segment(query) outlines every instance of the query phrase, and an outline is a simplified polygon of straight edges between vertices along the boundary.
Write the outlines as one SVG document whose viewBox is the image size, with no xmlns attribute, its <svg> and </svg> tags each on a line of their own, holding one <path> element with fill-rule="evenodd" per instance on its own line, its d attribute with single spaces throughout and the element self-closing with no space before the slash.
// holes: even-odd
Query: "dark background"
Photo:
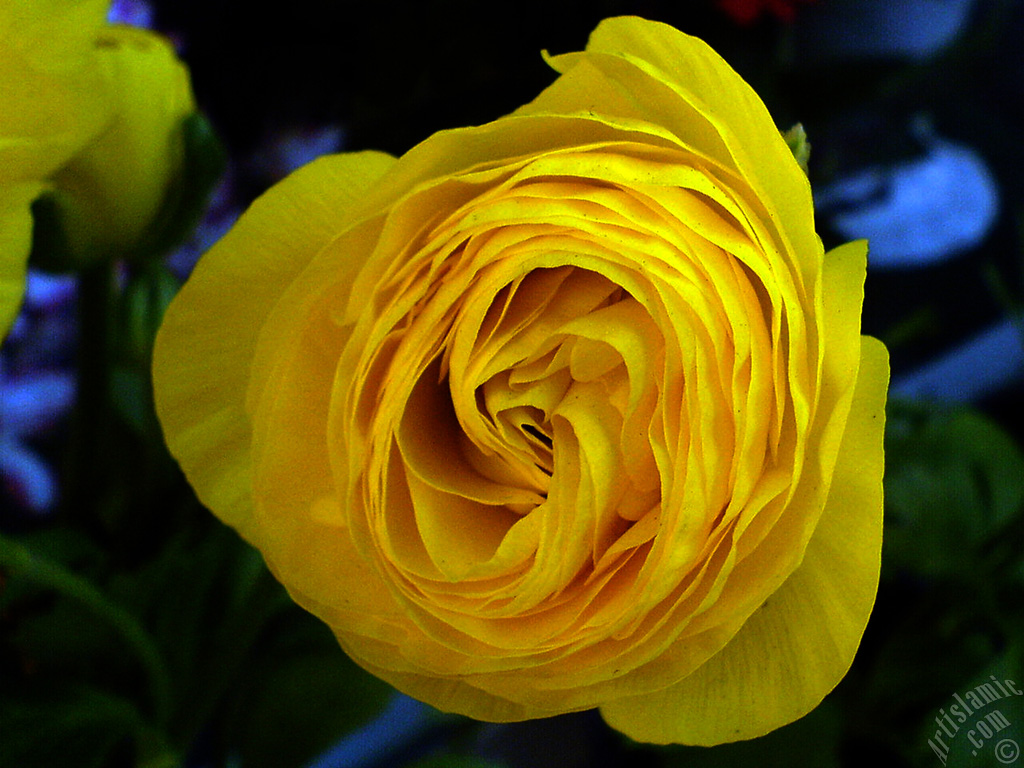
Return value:
<svg viewBox="0 0 1024 768">
<path fill-rule="evenodd" d="M 227 149 L 228 171 L 195 241 L 170 258 L 174 269 L 154 284 L 169 297 L 190 264 L 247 203 L 303 160 L 323 151 L 375 149 L 401 154 L 437 130 L 490 121 L 527 102 L 555 78 L 539 53 L 580 50 L 601 18 L 628 13 L 666 22 L 706 40 L 759 92 L 782 130 L 802 121 L 812 144 L 809 176 L 816 193 L 869 168 L 887 182 L 865 204 L 882 201 L 899 168 L 929 159 L 930 135 L 969 149 L 986 166 L 998 195 L 997 214 L 982 236 L 928 265 L 868 269 L 863 327 L 890 347 L 894 377 L 887 432 L 886 523 L 882 579 L 876 608 L 851 673 L 813 714 L 762 739 L 710 749 L 637 745 L 607 729 L 595 712 L 501 727 L 445 716 L 401 697 L 348 662 L 325 627 L 292 605 L 253 552 L 198 504 L 163 447 L 147 401 L 148 358 L 134 350 L 111 370 L 104 450 L 84 461 L 75 437 L 85 408 L 25 443 L 52 467 L 62 498 L 52 509 L 26 513 L 5 483 L 0 501 L 0 608 L 0 768 L 300 768 L 585 768 L 636 765 L 666 768 L 733 766 L 832 768 L 1020 765 L 992 752 L 999 739 L 1024 745 L 1024 699 L 998 702 L 1011 726 L 976 750 L 961 732 L 945 762 L 927 746 L 954 697 L 995 676 L 1024 684 L 1024 361 L 1019 337 L 934 375 L 931 397 L 909 397 L 908 381 L 954 351 L 977 350 L 976 335 L 994 327 L 1024 328 L 1024 4 L 1018 0 L 974 0 L 954 36 L 924 54 L 907 54 L 908 36 L 924 35 L 928 24 L 898 25 L 924 6 L 931 21 L 956 15 L 961 0 L 766 0 L 755 19 L 732 15 L 716 0 L 466 2 L 453 0 L 353 3 L 301 0 L 271 5 L 208 0 L 157 0 L 153 25 L 174 39 L 191 70 L 197 99 Z M 13 393 L 12 372 L 77 364 L 75 318 L 58 321 L 39 310 L 3 349 L 0 388 Z M 859 235 L 836 231 L 837 209 L 822 205 L 817 225 L 827 248 Z M 928 198 L 927 186 L 917 191 L 942 227 L 968 214 Z M 140 630 L 151 657 L 127 640 L 125 625 Z M 125 269 L 126 296 L 138 284 Z M 153 679 L 166 685 L 162 706 Z"/>
</svg>

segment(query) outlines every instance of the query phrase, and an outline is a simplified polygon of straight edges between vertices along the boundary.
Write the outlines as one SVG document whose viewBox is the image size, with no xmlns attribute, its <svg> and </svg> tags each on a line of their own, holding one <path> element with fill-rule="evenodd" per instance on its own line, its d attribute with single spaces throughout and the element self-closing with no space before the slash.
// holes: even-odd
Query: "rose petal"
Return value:
<svg viewBox="0 0 1024 768">
<path fill-rule="evenodd" d="M 338 217 L 393 163 L 393 158 L 376 152 L 326 157 L 300 170 L 260 198 L 224 239 L 208 252 L 169 309 L 156 342 L 153 375 L 158 392 L 158 411 L 168 444 L 183 467 L 201 500 L 247 536 L 256 535 L 248 526 L 252 511 L 250 454 L 252 437 L 246 400 L 258 335 L 281 290 L 337 232 Z"/>
<path fill-rule="evenodd" d="M 608 77 L 600 86 L 591 85 L 576 92 L 592 101 L 592 93 L 620 92 L 629 106 L 611 114 L 628 115 L 668 129 L 699 152 L 736 171 L 752 191 L 751 204 L 767 206 L 767 219 L 786 223 L 785 231 L 778 227 L 774 233 L 785 253 L 810 256 L 821 251 L 813 226 L 813 206 L 809 182 L 797 164 L 760 98 L 719 55 L 704 43 L 669 26 L 632 17 L 619 17 L 603 20 L 591 34 L 586 51 L 552 58 L 551 63 L 561 72 L 572 75 L 571 68 L 584 60 Z M 531 103 L 528 113 L 540 108 L 564 110 L 593 108 L 552 99 Z M 815 266 L 812 259 L 795 264 L 801 275 Z M 572 76 L 558 80 L 552 88 L 571 87 Z"/>
<path fill-rule="evenodd" d="M 884 409 L 888 370 L 887 353 L 878 341 L 865 337 L 848 433 L 844 438 L 826 510 L 812 538 L 800 568 L 760 608 L 726 647 L 689 677 L 658 693 L 620 699 L 600 707 L 605 720 L 613 727 L 638 740 L 657 743 L 715 744 L 759 736 L 807 714 L 838 682 L 849 668 L 873 606 L 880 564 L 881 542 Z"/>
</svg>

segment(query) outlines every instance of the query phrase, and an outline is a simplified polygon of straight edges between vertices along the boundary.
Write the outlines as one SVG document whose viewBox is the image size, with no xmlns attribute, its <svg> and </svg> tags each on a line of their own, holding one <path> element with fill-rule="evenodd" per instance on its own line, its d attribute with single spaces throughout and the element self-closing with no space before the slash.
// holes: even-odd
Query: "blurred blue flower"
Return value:
<svg viewBox="0 0 1024 768">
<path fill-rule="evenodd" d="M 42 372 L 9 378 L 0 369 L 0 469 L 5 499 L 12 501 L 20 508 L 36 514 L 49 511 L 57 500 L 57 485 L 54 471 L 31 447 L 31 439 L 53 427 L 73 407 L 75 395 L 75 380 L 69 372 Z"/>
<path fill-rule="evenodd" d="M 109 22 L 127 24 L 132 26 L 150 28 L 153 23 L 153 10 L 150 4 L 144 0 L 113 0 L 110 10 L 107 17 Z"/>
<path fill-rule="evenodd" d="M 831 0 L 809 8 L 799 21 L 798 39 L 801 52 L 816 58 L 908 58 L 916 60 L 926 59 L 945 48 L 956 38 L 970 18 L 976 0 Z"/>
<path fill-rule="evenodd" d="M 57 482 L 54 470 L 37 451 L 34 443 L 60 422 L 72 408 L 75 400 L 75 379 L 68 366 L 73 355 L 74 323 L 72 308 L 75 295 L 74 277 L 56 277 L 29 270 L 23 306 L 14 327 L 4 343 L 0 357 L 0 498 L 4 506 L 40 515 L 50 510 L 57 501 Z"/>
<path fill-rule="evenodd" d="M 171 272 L 183 280 L 190 274 L 200 256 L 226 235 L 241 214 L 243 206 L 237 199 L 233 169 L 229 167 L 221 181 L 212 192 L 202 219 L 183 244 L 168 255 L 166 263 Z"/>
<path fill-rule="evenodd" d="M 1024 377 L 1024 339 L 1021 325 L 1013 320 L 1006 320 L 984 330 L 920 368 L 894 380 L 890 391 L 893 396 L 956 403 L 974 402 L 993 394 Z"/>
<path fill-rule="evenodd" d="M 30 269 L 27 275 L 22 307 L 4 343 L 9 347 L 17 344 L 21 353 L 18 355 L 19 365 L 27 365 L 23 360 L 28 347 L 41 342 L 54 339 L 54 334 L 47 333 L 44 338 L 39 338 L 39 323 L 54 314 L 59 321 L 64 308 L 69 307 L 76 293 L 76 279 L 68 275 L 53 275 Z"/>
<path fill-rule="evenodd" d="M 338 152 L 344 144 L 345 134 L 343 128 L 337 125 L 328 124 L 304 127 L 295 127 L 273 135 L 258 151 L 253 162 L 255 169 L 272 181 L 276 181 L 323 155 Z"/>
<path fill-rule="evenodd" d="M 848 176 L 815 191 L 816 206 L 845 239 L 867 238 L 870 244 L 869 263 L 872 267 L 914 267 L 937 262 L 978 245 L 989 232 L 998 215 L 999 193 L 995 180 L 981 156 L 971 147 L 933 137 L 926 137 L 924 156 L 883 167 L 874 167 Z"/>
<path fill-rule="evenodd" d="M 375 719 L 362 728 L 346 736 L 310 763 L 306 768 L 357 768 L 361 766 L 381 766 L 389 764 L 388 758 L 408 746 L 411 742 L 425 733 L 433 723 L 436 712 L 429 707 L 405 695 L 396 694 L 387 708 Z"/>
</svg>

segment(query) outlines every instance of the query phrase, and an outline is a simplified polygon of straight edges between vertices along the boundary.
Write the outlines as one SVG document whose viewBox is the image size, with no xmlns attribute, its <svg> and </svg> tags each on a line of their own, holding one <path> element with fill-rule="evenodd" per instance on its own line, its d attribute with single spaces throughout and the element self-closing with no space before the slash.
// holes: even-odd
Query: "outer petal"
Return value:
<svg viewBox="0 0 1024 768">
<path fill-rule="evenodd" d="M 888 372 L 887 352 L 877 340 L 864 336 L 857 387 L 827 506 L 799 568 L 771 598 L 757 611 L 725 649 L 686 679 L 658 693 L 618 700 L 600 708 L 609 725 L 637 740 L 660 743 L 714 744 L 756 737 L 797 719 L 813 709 L 848 671 L 873 606 L 879 573 L 882 529 L 882 496 L 884 409 Z"/>
<path fill-rule="evenodd" d="M 808 260 L 797 268 L 802 273 L 815 268 L 821 249 L 813 228 L 812 203 L 810 185 L 758 95 L 724 60 L 705 43 L 670 26 L 633 17 L 616 17 L 602 21 L 591 35 L 585 52 L 554 57 L 550 63 L 566 75 L 520 113 L 574 110 L 642 119 L 670 130 L 698 152 L 734 171 L 753 191 L 750 202 L 766 206 L 769 219 L 785 223 L 785 231 L 777 227 L 775 237 Z M 603 88 L 585 86 L 594 76 L 595 69 L 605 77 Z"/>
<path fill-rule="evenodd" d="M 268 315 L 291 282 L 327 243 L 347 226 L 346 211 L 395 161 L 390 155 L 374 152 L 327 156 L 300 169 L 258 199 L 233 228 L 203 259 L 167 312 L 156 342 L 153 373 L 157 409 L 167 442 L 203 503 L 248 538 L 253 534 L 247 528 L 252 509 L 250 451 L 252 436 L 246 401 L 257 338 Z"/>
<path fill-rule="evenodd" d="M 22 184 L 9 188 L 0 190 L 0 340 L 5 337 L 11 326 L 19 308 L 24 288 L 26 264 L 31 245 L 32 226 L 31 203 L 42 187 L 37 184 Z"/>
<path fill-rule="evenodd" d="M 515 722 L 547 716 L 565 714 L 566 710 L 544 713 L 529 709 L 519 704 L 497 697 L 458 679 L 411 674 L 380 668 L 364 662 L 363 666 L 371 673 L 385 680 L 399 690 L 446 712 L 455 712 L 481 721 L 498 723 Z M 346 643 L 341 639 L 343 648 Z"/>
</svg>

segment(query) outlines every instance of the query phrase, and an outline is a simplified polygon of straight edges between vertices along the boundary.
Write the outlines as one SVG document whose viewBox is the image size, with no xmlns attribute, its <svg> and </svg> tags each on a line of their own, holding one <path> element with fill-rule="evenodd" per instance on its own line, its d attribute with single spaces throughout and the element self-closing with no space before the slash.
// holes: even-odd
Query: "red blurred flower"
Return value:
<svg viewBox="0 0 1024 768">
<path fill-rule="evenodd" d="M 766 11 L 771 13 L 783 21 L 790 22 L 795 18 L 797 4 L 815 2 L 815 0 L 717 0 L 717 4 L 737 21 L 742 24 L 749 24 L 754 22 Z"/>
</svg>

